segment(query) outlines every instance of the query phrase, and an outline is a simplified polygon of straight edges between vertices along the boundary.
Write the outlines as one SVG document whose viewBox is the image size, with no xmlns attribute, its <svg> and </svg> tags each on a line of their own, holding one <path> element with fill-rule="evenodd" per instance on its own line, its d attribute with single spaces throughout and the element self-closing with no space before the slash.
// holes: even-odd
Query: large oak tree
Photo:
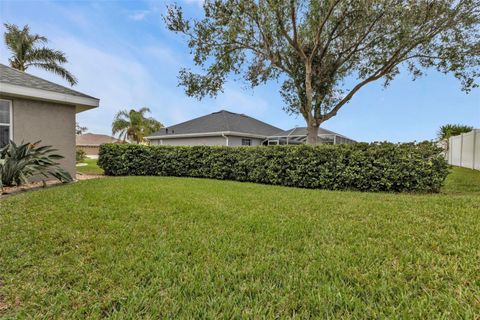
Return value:
<svg viewBox="0 0 480 320">
<path fill-rule="evenodd" d="M 468 91 L 477 86 L 476 81 L 479 75 L 480 47 L 480 1 L 476 0 L 324 0 L 241 0 L 207 1 L 203 4 L 204 14 L 201 18 L 186 18 L 181 7 L 177 5 L 169 5 L 165 20 L 169 29 L 186 36 L 198 70 L 182 69 L 179 75 L 180 84 L 184 86 L 187 94 L 201 99 L 206 96 L 214 96 L 223 89 L 224 84 L 230 75 L 245 79 L 253 88 L 274 79 L 282 83 L 280 92 L 285 102 L 284 109 L 289 112 L 301 114 L 307 123 L 308 130 L 307 143 L 316 144 L 319 125 L 332 117 L 362 88 L 370 82 L 382 79 L 385 86 L 400 72 L 410 72 L 414 79 L 430 68 L 445 73 L 451 73 L 460 80 L 462 89 Z"/>
</svg>

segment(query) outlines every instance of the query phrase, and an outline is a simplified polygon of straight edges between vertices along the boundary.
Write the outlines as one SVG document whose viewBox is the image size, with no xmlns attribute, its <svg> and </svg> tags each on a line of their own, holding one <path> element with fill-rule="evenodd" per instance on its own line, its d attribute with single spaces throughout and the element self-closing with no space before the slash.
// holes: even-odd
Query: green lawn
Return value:
<svg viewBox="0 0 480 320">
<path fill-rule="evenodd" d="M 84 160 L 79 163 L 85 163 L 88 165 L 84 166 L 77 166 L 76 169 L 78 173 L 80 173 L 92 175 L 103 175 L 104 171 L 97 164 L 97 159 L 88 159 L 88 158 Z"/>
<path fill-rule="evenodd" d="M 108 317 L 117 319 L 204 318 L 333 318 L 476 319 L 480 313 L 480 172 L 455 169 L 442 193 L 433 195 L 386 194 L 309 190 L 224 181 L 166 177 L 123 177 L 92 180 L 23 194 L 0 200 L 0 311 L 0 316 L 7 318 L 78 319 Z"/>
</svg>

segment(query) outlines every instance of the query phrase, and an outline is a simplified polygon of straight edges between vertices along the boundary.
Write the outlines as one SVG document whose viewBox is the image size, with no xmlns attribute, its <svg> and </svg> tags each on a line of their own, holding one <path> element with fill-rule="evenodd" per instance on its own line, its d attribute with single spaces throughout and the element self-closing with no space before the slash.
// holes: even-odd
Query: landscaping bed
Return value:
<svg viewBox="0 0 480 320">
<path fill-rule="evenodd" d="M 94 319 L 108 317 L 117 319 L 204 318 L 344 318 L 474 319 L 480 312 L 480 266 L 479 261 L 480 235 L 480 172 L 455 168 L 441 193 L 420 195 L 326 191 L 202 179 L 167 177 L 120 177 L 82 181 L 57 188 L 49 188 L 0 200 L 0 316 L 5 318 Z"/>
<path fill-rule="evenodd" d="M 16 194 L 24 192 L 36 190 L 36 189 L 48 187 L 61 184 L 63 183 L 57 180 L 49 180 L 44 182 L 41 181 L 33 182 L 19 186 L 5 187 L 3 187 L 3 192 L 0 193 L 0 198 L 7 196 Z"/>
</svg>

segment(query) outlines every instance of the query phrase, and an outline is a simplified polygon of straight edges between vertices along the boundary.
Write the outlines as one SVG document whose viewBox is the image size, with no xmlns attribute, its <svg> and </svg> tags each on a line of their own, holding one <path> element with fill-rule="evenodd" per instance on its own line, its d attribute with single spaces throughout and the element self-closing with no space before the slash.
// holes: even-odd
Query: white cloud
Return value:
<svg viewBox="0 0 480 320">
<path fill-rule="evenodd" d="M 183 0 L 185 3 L 190 4 L 195 4 L 201 7 L 205 2 L 205 0 Z"/>
<path fill-rule="evenodd" d="M 149 10 L 139 10 L 141 11 L 136 11 L 130 14 L 129 17 L 131 19 L 135 21 L 141 21 L 145 19 L 146 17 L 150 12 Z"/>
<path fill-rule="evenodd" d="M 147 54 L 148 55 L 152 58 L 167 65 L 174 66 L 179 65 L 180 62 L 177 55 L 170 49 L 166 47 L 160 46 L 147 46 L 142 49 L 143 53 Z"/>
<path fill-rule="evenodd" d="M 212 99 L 207 98 L 201 101 L 186 96 L 182 88 L 176 87 L 179 68 L 189 61 L 183 61 L 184 57 L 177 54 L 172 48 L 164 46 L 160 41 L 156 44 L 138 48 L 127 46 L 123 42 L 113 41 L 98 43 L 84 40 L 60 30 L 40 31 L 48 34 L 53 48 L 60 48 L 67 53 L 69 63 L 65 66 L 78 78 L 79 84 L 72 88 L 100 99 L 100 107 L 77 114 L 77 119 L 83 126 L 87 126 L 90 132 L 110 134 L 112 119 L 119 110 L 131 108 L 148 107 L 152 110 L 152 116 L 168 126 L 222 109 L 245 114 L 270 122 L 271 114 L 268 110 L 268 101 L 253 94 L 253 90 L 243 90 L 237 87 L 235 83 L 228 83 L 224 93 L 219 94 L 218 98 Z M 32 68 L 28 72 L 62 85 L 69 86 L 60 77 L 45 71 Z M 1 60 L 5 60 L 8 56 L 5 46 L 0 46 Z"/>
<path fill-rule="evenodd" d="M 232 86 L 227 86 L 224 93 L 219 96 L 217 102 L 218 106 L 233 112 L 244 113 L 250 115 L 259 115 L 263 114 L 267 111 L 268 107 L 268 102 L 264 99 L 254 96 L 252 91 L 250 89 L 249 91 L 237 89 Z"/>
<path fill-rule="evenodd" d="M 55 47 L 68 48 L 69 63 L 67 67 L 79 80 L 79 84 L 74 89 L 96 97 L 100 99 L 100 107 L 77 115 L 79 121 L 93 132 L 109 133 L 111 122 L 115 113 L 121 109 L 146 106 L 148 101 L 154 100 L 153 96 L 158 92 L 155 82 L 146 67 L 139 62 L 117 54 L 100 50 L 72 37 L 61 37 L 54 40 Z M 62 83 L 56 76 L 44 71 L 32 69 L 28 71 L 58 83 Z"/>
</svg>

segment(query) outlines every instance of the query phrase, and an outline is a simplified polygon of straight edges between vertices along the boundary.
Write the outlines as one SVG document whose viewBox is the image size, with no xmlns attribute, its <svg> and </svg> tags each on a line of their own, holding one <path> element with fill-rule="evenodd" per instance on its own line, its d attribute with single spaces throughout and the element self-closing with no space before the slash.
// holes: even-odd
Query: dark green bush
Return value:
<svg viewBox="0 0 480 320">
<path fill-rule="evenodd" d="M 127 175 L 145 175 L 197 177 L 228 180 L 244 181 L 298 187 L 337 190 L 381 191 L 394 192 L 438 192 L 448 173 L 448 167 L 438 148 L 430 142 L 402 144 L 382 143 L 367 144 L 363 143 L 348 145 L 241 147 L 220 147 L 198 146 L 193 147 L 161 146 L 149 146 L 126 144 L 106 144 L 101 146 L 98 163 L 104 170 L 106 175 L 120 176 Z"/>
</svg>

